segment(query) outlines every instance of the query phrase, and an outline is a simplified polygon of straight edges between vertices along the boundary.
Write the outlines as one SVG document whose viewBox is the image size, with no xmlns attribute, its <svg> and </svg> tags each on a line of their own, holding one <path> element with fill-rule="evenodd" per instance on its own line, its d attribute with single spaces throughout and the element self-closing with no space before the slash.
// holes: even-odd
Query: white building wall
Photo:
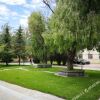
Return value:
<svg viewBox="0 0 100 100">
<path fill-rule="evenodd" d="M 82 54 L 82 58 L 91 62 L 92 63 L 100 63 L 100 53 L 95 50 L 96 49 L 92 50 L 89 50 L 89 52 L 86 48 L 84 51 L 79 53 L 80 54 Z M 91 59 L 89 59 L 88 54 L 92 54 L 93 58 Z"/>
</svg>

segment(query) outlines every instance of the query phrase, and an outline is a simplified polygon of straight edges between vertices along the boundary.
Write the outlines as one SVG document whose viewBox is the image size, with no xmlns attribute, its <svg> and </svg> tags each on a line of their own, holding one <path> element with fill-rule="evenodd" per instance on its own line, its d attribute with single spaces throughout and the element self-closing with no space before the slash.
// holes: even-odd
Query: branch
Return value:
<svg viewBox="0 0 100 100">
<path fill-rule="evenodd" d="M 43 0 L 43 3 L 45 3 L 53 13 L 54 13 L 54 12 L 52 8 L 50 6 L 46 1 L 47 0 Z"/>
</svg>

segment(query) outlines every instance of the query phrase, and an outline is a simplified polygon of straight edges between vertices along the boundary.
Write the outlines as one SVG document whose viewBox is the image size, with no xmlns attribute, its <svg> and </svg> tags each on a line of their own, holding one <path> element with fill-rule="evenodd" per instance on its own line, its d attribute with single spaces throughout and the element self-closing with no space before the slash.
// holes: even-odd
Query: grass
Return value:
<svg viewBox="0 0 100 100">
<path fill-rule="evenodd" d="M 3 67 L 5 66 L 0 66 L 0 80 L 2 80 L 11 83 L 15 84 L 28 88 L 40 91 L 46 93 L 52 94 L 66 99 L 69 100 L 70 100 L 74 97 L 79 94 L 93 84 L 98 81 L 100 81 L 100 71 L 86 71 L 86 74 L 89 76 L 87 77 L 82 77 L 84 78 L 78 77 L 65 77 L 57 76 L 52 73 L 44 72 L 46 71 L 55 72 L 63 70 L 63 68 L 42 68 L 44 69 L 38 68 L 33 68 L 30 66 L 21 66 L 22 69 L 22 67 L 29 70 L 30 71 L 20 70 L 15 68 L 19 68 L 19 66 L 13 65 L 15 66 Z M 98 100 L 96 99 L 100 98 L 100 84 L 97 84 L 96 86 L 86 93 L 79 98 L 78 100 Z M 3 70 L 5 69 L 11 69 L 9 70 Z"/>
</svg>

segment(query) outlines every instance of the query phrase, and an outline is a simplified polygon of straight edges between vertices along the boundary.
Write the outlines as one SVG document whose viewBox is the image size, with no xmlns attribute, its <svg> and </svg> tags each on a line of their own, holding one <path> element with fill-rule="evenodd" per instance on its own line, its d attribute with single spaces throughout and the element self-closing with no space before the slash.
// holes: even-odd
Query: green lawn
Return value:
<svg viewBox="0 0 100 100">
<path fill-rule="evenodd" d="M 78 78 L 80 77 L 65 77 L 57 76 L 52 73 L 45 72 L 45 71 L 56 72 L 60 70 L 63 70 L 63 68 L 42 68 L 44 69 L 37 68 L 33 68 L 30 66 L 21 66 L 22 69 L 22 67 L 24 68 L 29 70 L 27 71 L 28 70 L 14 69 L 19 67 L 17 66 L 12 66 L 8 67 L 0 66 L 0 80 L 6 81 L 10 83 L 16 84 L 24 87 L 41 91 L 47 93 L 55 95 L 60 97 L 65 98 L 68 100 L 70 100 L 74 97 L 79 94 L 93 84 L 98 81 L 100 81 L 100 71 L 86 71 L 86 75 L 87 73 L 88 77 Z M 100 84 L 99 84 L 93 88 L 87 93 L 80 97 L 78 100 L 97 100 L 100 96 Z M 9 70 L 3 70 L 5 69 L 11 69 Z"/>
</svg>

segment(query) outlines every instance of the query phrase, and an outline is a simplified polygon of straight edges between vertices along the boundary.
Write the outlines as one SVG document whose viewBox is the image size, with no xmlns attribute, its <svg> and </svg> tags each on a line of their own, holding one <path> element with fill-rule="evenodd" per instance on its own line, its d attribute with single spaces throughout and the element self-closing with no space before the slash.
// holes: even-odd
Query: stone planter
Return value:
<svg viewBox="0 0 100 100">
<path fill-rule="evenodd" d="M 85 75 L 85 71 L 83 70 L 74 70 L 70 71 L 61 71 L 56 74 L 63 76 L 67 76 L 74 77 L 72 76 L 79 77 L 84 77 Z"/>
<path fill-rule="evenodd" d="M 37 68 L 52 68 L 52 65 L 48 64 L 35 64 L 34 66 Z"/>
</svg>

